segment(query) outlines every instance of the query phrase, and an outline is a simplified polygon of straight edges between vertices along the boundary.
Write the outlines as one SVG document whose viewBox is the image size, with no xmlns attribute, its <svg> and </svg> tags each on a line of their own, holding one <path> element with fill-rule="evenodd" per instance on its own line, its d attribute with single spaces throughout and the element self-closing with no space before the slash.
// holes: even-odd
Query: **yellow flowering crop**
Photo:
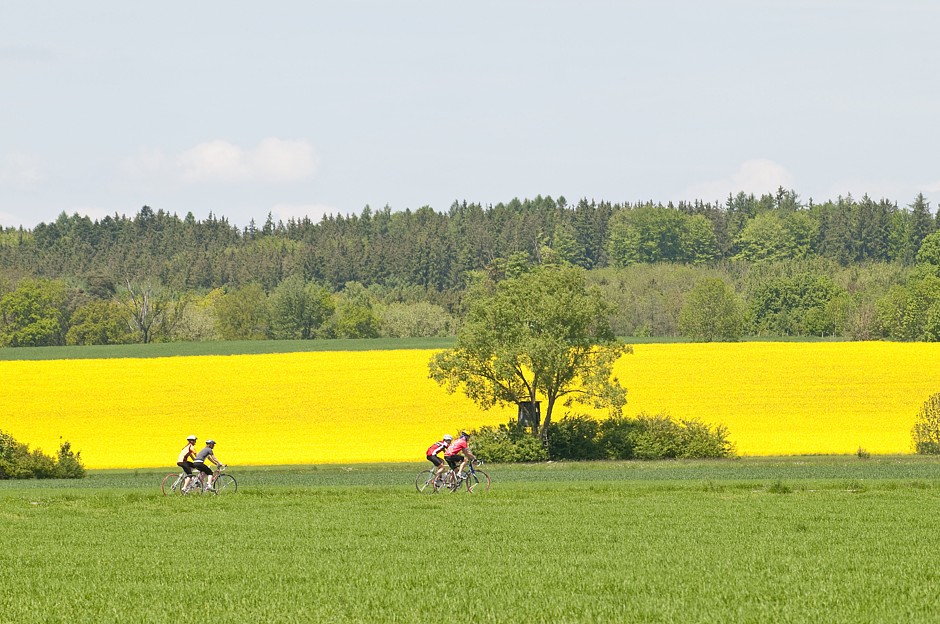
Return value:
<svg viewBox="0 0 940 624">
<path fill-rule="evenodd" d="M 0 402 L 0 428 L 32 446 L 55 453 L 61 437 L 70 441 L 89 468 L 173 466 L 188 434 L 197 434 L 200 444 L 210 437 L 217 440 L 216 453 L 223 462 L 235 464 L 269 464 L 423 460 L 426 448 L 443 434 L 503 418 L 494 412 L 485 416 L 463 395 L 449 395 L 428 378 L 427 367 L 432 351 L 403 350 L 364 352 L 321 352 L 288 354 L 127 359 L 0 362 L 0 375 L 4 388 Z"/>
<path fill-rule="evenodd" d="M 68 439 L 90 468 L 172 466 L 187 434 L 194 433 L 201 439 L 216 438 L 219 459 L 232 464 L 270 464 L 421 460 L 426 447 L 445 432 L 506 421 L 516 413 L 512 407 L 483 412 L 461 394 L 449 395 L 426 376 L 431 350 L 402 350 L 163 358 L 0 362 L 0 429 L 48 453 L 55 453 L 61 439 Z M 673 416 L 726 425 L 740 454 L 854 453 L 860 446 L 875 454 L 910 452 L 910 432 L 918 407 L 940 388 L 940 344 L 864 343 L 771 343 L 638 345 L 617 364 L 617 374 L 628 389 L 627 414 L 666 412 Z"/>
<path fill-rule="evenodd" d="M 619 361 L 616 372 L 628 389 L 628 414 L 666 412 L 677 418 L 695 418 L 708 423 L 726 425 L 739 453 L 751 455 L 801 454 L 847 454 L 863 448 L 872 453 L 911 453 L 910 434 L 918 409 L 930 395 L 940 391 L 940 343 L 836 342 L 830 343 L 741 343 L 636 345 L 634 354 Z"/>
</svg>

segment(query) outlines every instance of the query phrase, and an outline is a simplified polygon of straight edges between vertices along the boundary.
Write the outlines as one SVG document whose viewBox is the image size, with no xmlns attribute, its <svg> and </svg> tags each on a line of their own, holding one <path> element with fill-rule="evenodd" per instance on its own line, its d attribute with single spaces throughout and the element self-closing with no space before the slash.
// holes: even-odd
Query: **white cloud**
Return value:
<svg viewBox="0 0 940 624">
<path fill-rule="evenodd" d="M 274 220 L 287 222 L 290 218 L 301 220 L 305 217 L 309 217 L 315 223 L 321 220 L 323 216 L 341 214 L 341 211 L 334 207 L 320 204 L 306 204 L 302 205 L 288 204 L 276 204 L 271 210 Z"/>
<path fill-rule="evenodd" d="M 921 189 L 924 192 L 931 193 L 935 193 L 940 192 L 940 181 L 930 183 L 922 186 Z"/>
<path fill-rule="evenodd" d="M 36 156 L 15 152 L 0 155 L 0 187 L 21 190 L 30 190 L 34 188 L 42 181 L 43 177 L 41 160 Z"/>
<path fill-rule="evenodd" d="M 274 183 L 295 182 L 312 176 L 317 170 L 319 159 L 308 141 L 266 138 L 253 148 L 245 148 L 224 140 L 217 140 L 201 143 L 176 155 L 168 155 L 160 149 L 145 147 L 121 163 L 121 170 L 128 177 L 138 182 L 149 182 L 162 187 L 169 183 L 195 184 L 216 182 L 229 183 L 235 182 Z"/>
<path fill-rule="evenodd" d="M 776 192 L 779 187 L 786 189 L 793 188 L 793 176 L 786 168 L 770 160 L 762 159 L 752 159 L 742 163 L 736 171 L 727 177 L 701 183 L 690 188 L 684 194 L 689 199 L 701 199 L 707 201 L 726 198 L 729 194 L 734 195 L 740 192 L 758 195 Z"/>
<path fill-rule="evenodd" d="M 199 144 L 177 156 L 174 162 L 181 179 L 187 182 L 218 181 L 240 181 L 289 182 L 303 179 L 315 174 L 319 161 L 310 144 L 303 140 L 283 140 L 269 137 L 252 149 L 245 149 L 226 141 L 218 140 Z"/>
</svg>

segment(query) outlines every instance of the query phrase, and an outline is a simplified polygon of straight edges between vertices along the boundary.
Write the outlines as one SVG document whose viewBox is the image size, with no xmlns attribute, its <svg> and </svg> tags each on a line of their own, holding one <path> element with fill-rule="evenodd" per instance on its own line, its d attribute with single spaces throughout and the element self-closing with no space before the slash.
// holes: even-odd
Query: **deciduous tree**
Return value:
<svg viewBox="0 0 940 624">
<path fill-rule="evenodd" d="M 479 275 L 468 296 L 471 302 L 467 319 L 459 331 L 455 348 L 437 353 L 429 363 L 430 377 L 451 392 L 460 390 L 484 409 L 497 405 L 529 404 L 544 400 L 546 408 L 541 422 L 534 422 L 533 433 L 541 433 L 544 442 L 557 404 L 587 404 L 619 414 L 626 401 L 626 390 L 613 374 L 614 363 L 631 348 L 614 337 L 609 321 L 610 307 L 597 289 L 587 287 L 583 269 L 556 265 L 543 267 L 498 282 Z"/>
</svg>

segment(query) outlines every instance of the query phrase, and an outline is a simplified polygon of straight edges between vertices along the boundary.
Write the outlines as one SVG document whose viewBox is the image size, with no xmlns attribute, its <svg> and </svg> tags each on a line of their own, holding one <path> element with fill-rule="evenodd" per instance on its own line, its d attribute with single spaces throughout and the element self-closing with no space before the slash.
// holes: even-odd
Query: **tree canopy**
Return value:
<svg viewBox="0 0 940 624">
<path fill-rule="evenodd" d="M 500 279 L 480 274 L 468 293 L 469 311 L 458 333 L 455 347 L 435 354 L 429 363 L 430 377 L 451 392 L 460 390 L 484 409 L 500 404 L 530 404 L 544 399 L 546 408 L 540 422 L 533 422 L 533 432 L 546 434 L 558 401 L 564 405 L 583 404 L 609 409 L 618 415 L 626 400 L 626 390 L 613 374 L 614 363 L 632 348 L 615 338 L 610 323 L 610 306 L 598 289 L 587 286 L 583 269 L 569 266 L 551 265 L 537 267 Z"/>
</svg>

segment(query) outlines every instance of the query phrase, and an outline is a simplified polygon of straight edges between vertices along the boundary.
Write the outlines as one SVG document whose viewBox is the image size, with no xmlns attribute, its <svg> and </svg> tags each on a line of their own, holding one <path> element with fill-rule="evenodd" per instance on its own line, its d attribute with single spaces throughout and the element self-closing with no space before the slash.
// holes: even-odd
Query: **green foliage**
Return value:
<svg viewBox="0 0 940 624">
<path fill-rule="evenodd" d="M 470 310 L 458 334 L 455 348 L 435 354 L 429 363 L 429 376 L 450 392 L 461 390 L 484 409 L 497 404 L 511 404 L 546 400 L 543 423 L 536 423 L 535 431 L 548 426 L 556 402 L 607 407 L 616 414 L 626 401 L 626 391 L 613 374 L 613 364 L 630 349 L 614 336 L 609 321 L 611 307 L 598 290 L 587 286 L 583 269 L 563 266 L 540 266 L 520 275 L 496 281 L 481 276 L 469 293 Z"/>
<path fill-rule="evenodd" d="M 345 285 L 343 291 L 336 296 L 335 312 L 326 331 L 329 336 L 337 338 L 377 338 L 380 334 L 380 320 L 376 308 L 376 302 L 372 294 L 361 284 L 357 282 L 350 282 Z"/>
<path fill-rule="evenodd" d="M 474 455 L 485 462 L 504 463 L 515 463 L 543 461 L 548 458 L 548 454 L 540 440 L 531 434 L 530 430 L 512 421 L 507 424 L 502 424 L 497 427 L 485 426 L 470 432 L 470 438 Z"/>
<path fill-rule="evenodd" d="M 834 335 L 838 328 L 833 316 L 827 312 L 832 301 L 842 295 L 843 291 L 836 285 L 830 276 L 810 272 L 789 275 L 783 274 L 762 279 L 758 274 L 749 297 L 748 315 L 752 333 L 756 335 Z"/>
<path fill-rule="evenodd" d="M 334 314 L 335 305 L 328 289 L 305 281 L 301 275 L 294 275 L 282 281 L 270 296 L 271 333 L 273 338 L 281 340 L 288 339 L 310 339 L 315 337 L 318 331 Z"/>
<path fill-rule="evenodd" d="M 59 449 L 56 460 L 56 476 L 59 478 L 66 478 L 71 479 L 84 477 L 86 473 L 85 468 L 81 460 L 81 452 L 74 452 L 71 448 L 71 444 L 67 441 L 63 441 Z"/>
<path fill-rule="evenodd" d="M 918 264 L 928 264 L 936 267 L 940 267 L 940 232 L 933 232 L 924 238 L 917 253 L 916 260 Z"/>
<path fill-rule="evenodd" d="M 588 460 L 605 459 L 605 449 L 599 437 L 600 423 L 596 420 L 584 415 L 568 415 L 551 424 L 548 436 L 548 442 L 549 452 L 552 459 Z"/>
<path fill-rule="evenodd" d="M 918 411 L 912 431 L 912 444 L 916 454 L 940 455 L 940 393 L 936 393 L 927 399 Z"/>
<path fill-rule="evenodd" d="M 85 476 L 85 469 L 81 461 L 80 452 L 73 452 L 68 441 L 63 442 L 56 457 L 47 456 L 38 449 L 30 451 L 28 445 L 17 441 L 8 433 L 0 431 L 0 479 L 15 479 L 80 478 Z"/>
<path fill-rule="evenodd" d="M 734 258 L 756 262 L 777 261 L 785 259 L 806 257 L 814 247 L 815 240 L 818 235 L 819 225 L 807 212 L 763 212 L 751 219 L 740 233 L 735 242 L 740 251 Z"/>
<path fill-rule="evenodd" d="M 49 346 L 65 344 L 65 336 L 67 329 L 67 290 L 64 282 L 44 279 L 26 279 L 19 283 L 15 289 L 0 297 L 0 346 L 18 347 L 29 346 Z"/>
<path fill-rule="evenodd" d="M 70 326 L 66 335 L 66 345 L 93 345 L 126 344 L 137 342 L 137 335 L 129 326 L 125 308 L 113 300 L 92 300 L 76 309 L 71 318 Z"/>
<path fill-rule="evenodd" d="M 585 460 L 605 458 L 623 460 L 636 459 L 717 458 L 733 456 L 734 452 L 726 428 L 720 425 L 713 427 L 694 420 L 675 420 L 667 416 L 640 414 L 636 419 L 619 416 L 597 421 L 582 415 L 568 416 L 551 425 L 548 440 L 551 459 Z"/>
<path fill-rule="evenodd" d="M 940 277 L 927 273 L 916 276 L 907 287 L 893 286 L 884 297 L 877 302 L 878 322 L 882 337 L 902 341 L 916 341 L 920 340 L 937 341 L 940 337 Z"/>
<path fill-rule="evenodd" d="M 718 425 L 714 427 L 692 420 L 675 420 L 665 415 L 651 415 L 641 414 L 637 419 L 637 427 L 633 433 L 634 457 L 638 459 L 708 458 L 727 457 L 733 455 L 733 447 L 727 438 L 728 432 L 724 426 Z"/>
<path fill-rule="evenodd" d="M 216 321 L 216 329 L 223 340 L 259 340 L 267 338 L 270 328 L 270 324 L 267 297 L 260 283 L 254 282 L 226 292 L 214 302 L 213 308 Z"/>
<path fill-rule="evenodd" d="M 443 307 L 425 302 L 415 303 L 393 303 L 385 307 L 382 313 L 381 332 L 382 336 L 402 338 L 448 336 L 455 325 L 454 319 Z"/>
<path fill-rule="evenodd" d="M 738 341 L 743 334 L 744 318 L 743 304 L 729 285 L 719 278 L 706 278 L 698 283 L 689 294 L 679 318 L 679 326 L 682 333 L 697 342 L 727 341 Z"/>
<path fill-rule="evenodd" d="M 688 263 L 703 263 L 716 259 L 719 254 L 717 239 L 711 222 L 702 215 L 690 215 L 673 208 L 646 204 L 628 209 L 615 212 L 610 221 L 607 253 L 611 264 L 616 267 L 624 267 L 638 263 L 652 263 L 666 261 Z"/>
<path fill-rule="evenodd" d="M 8 229 L 0 238 L 0 344 L 12 346 L 225 339 L 356 337 L 454 332 L 468 309 L 466 283 L 471 272 L 488 271 L 493 282 L 530 272 L 531 261 L 587 267 L 614 306 L 608 317 L 616 336 L 679 337 L 679 317 L 694 286 L 704 277 L 720 278 L 742 296 L 751 314 L 744 333 L 762 336 L 840 336 L 851 339 L 936 340 L 940 333 L 940 312 L 927 311 L 923 321 L 879 325 L 876 303 L 894 286 L 912 290 L 907 274 L 916 258 L 918 268 L 940 277 L 940 246 L 935 219 L 923 194 L 904 206 L 893 200 L 845 197 L 806 204 L 794 192 L 780 188 L 774 194 L 729 196 L 725 202 L 613 203 L 539 196 L 486 206 L 462 201 L 439 213 L 429 207 L 400 211 L 363 209 L 362 214 L 277 222 L 269 215 L 261 229 L 252 223 L 241 231 L 216 215 L 202 220 L 143 207 L 136 216 L 110 216 L 97 220 L 64 213 L 31 231 Z M 343 310 L 336 319 L 310 324 L 281 308 L 275 333 L 263 301 L 293 275 L 322 286 Z M 387 313 L 382 305 L 419 302 L 443 308 L 456 321 L 445 331 L 428 318 L 409 320 L 401 309 Z M 819 292 L 811 305 L 791 287 L 770 281 L 804 274 L 828 276 L 838 288 L 834 293 L 823 283 L 809 285 Z M 369 305 L 345 302 L 344 287 L 355 282 L 372 292 L 410 291 L 420 296 L 378 298 Z M 134 330 L 126 337 L 103 308 L 83 310 L 89 298 L 121 303 Z M 194 303 L 219 288 L 228 295 L 254 283 L 260 288 L 237 304 L 234 297 L 204 310 Z M 42 303 L 52 281 L 65 286 L 65 298 Z M 40 293 L 16 292 L 29 279 L 41 281 Z M 774 288 L 785 295 L 768 309 Z"/>
</svg>

